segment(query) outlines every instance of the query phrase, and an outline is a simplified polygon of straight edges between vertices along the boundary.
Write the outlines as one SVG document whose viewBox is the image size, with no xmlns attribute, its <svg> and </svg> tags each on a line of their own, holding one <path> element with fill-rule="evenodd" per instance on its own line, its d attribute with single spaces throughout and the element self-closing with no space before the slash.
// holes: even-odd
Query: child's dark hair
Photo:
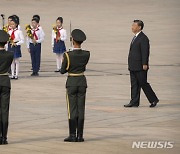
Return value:
<svg viewBox="0 0 180 154">
<path fill-rule="evenodd" d="M 58 19 L 62 24 L 63 22 L 63 18 L 61 17 L 59 17 L 55 20 L 57 21 Z"/>
<path fill-rule="evenodd" d="M 16 25 L 17 28 L 19 24 L 19 23 L 18 19 L 13 16 L 12 15 L 12 20 Z"/>
<path fill-rule="evenodd" d="M 13 16 L 10 16 L 7 18 L 12 20 Z"/>
<path fill-rule="evenodd" d="M 20 21 L 18 16 L 16 15 L 12 15 L 15 19 L 16 17 L 16 19 L 18 23 L 19 26 L 20 22 Z"/>
<path fill-rule="evenodd" d="M 39 23 L 39 19 L 37 18 L 32 18 L 32 21 L 36 21 L 34 22 Z"/>
<path fill-rule="evenodd" d="M 40 16 L 36 14 L 37 15 L 33 15 L 33 18 L 37 18 L 40 22 Z"/>
</svg>

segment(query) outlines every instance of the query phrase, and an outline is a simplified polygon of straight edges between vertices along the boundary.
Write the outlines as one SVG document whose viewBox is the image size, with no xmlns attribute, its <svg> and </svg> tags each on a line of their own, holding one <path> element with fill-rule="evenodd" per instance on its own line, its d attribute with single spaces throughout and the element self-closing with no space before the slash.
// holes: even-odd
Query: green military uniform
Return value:
<svg viewBox="0 0 180 154">
<path fill-rule="evenodd" d="M 75 138 L 77 132 L 77 136 L 76 141 L 80 142 L 84 141 L 83 136 L 84 119 L 85 109 L 85 102 L 87 83 L 84 73 L 86 69 L 86 66 L 89 60 L 90 56 L 90 52 L 80 49 L 74 49 L 73 51 L 65 52 L 61 70 L 62 75 L 63 74 L 67 72 L 68 72 L 68 76 L 66 84 L 67 94 L 67 106 L 68 110 L 69 126 L 69 131 L 70 135 L 73 139 L 72 140 L 68 138 L 64 140 L 66 141 L 75 142 Z M 72 37 L 74 36 L 74 40 L 76 37 L 73 34 L 74 31 L 76 35 L 80 35 L 78 30 L 74 30 L 72 33 Z M 79 38 L 82 42 L 85 39 Z"/>
<path fill-rule="evenodd" d="M 10 80 L 8 75 L 8 71 L 10 67 L 13 60 L 13 53 L 11 52 L 5 51 L 5 49 L 0 49 L 0 144 L 7 144 L 7 135 L 8 127 L 9 111 L 10 95 L 10 91 L 11 87 Z M 2 31 L 0 31 L 0 43 L 7 42 L 7 37 L 9 37 L 6 32 Z"/>
</svg>

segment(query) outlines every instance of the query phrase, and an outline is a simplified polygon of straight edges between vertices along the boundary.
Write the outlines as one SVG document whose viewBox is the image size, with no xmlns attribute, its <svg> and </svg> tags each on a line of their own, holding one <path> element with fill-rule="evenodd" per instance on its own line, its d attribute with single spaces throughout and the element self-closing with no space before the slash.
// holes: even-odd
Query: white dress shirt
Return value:
<svg viewBox="0 0 180 154">
<path fill-rule="evenodd" d="M 143 31 L 141 31 L 135 34 L 135 35 L 137 39 L 137 36 Z"/>
<path fill-rule="evenodd" d="M 45 34 L 42 28 L 42 27 L 39 26 L 38 28 L 34 29 L 30 30 L 32 31 L 31 32 L 33 35 L 34 31 L 35 30 L 35 31 L 37 38 L 36 42 L 38 43 L 42 43 L 44 40 Z M 27 36 L 26 39 L 26 43 L 28 49 L 31 42 L 32 44 L 33 42 L 31 38 Z"/>
<path fill-rule="evenodd" d="M 15 37 L 14 42 L 17 42 L 16 45 L 20 45 L 24 43 L 24 37 L 22 31 L 17 28 L 17 30 L 16 28 L 14 33 Z M 11 37 L 12 32 L 13 34 L 13 30 L 12 28 L 9 32 L 8 30 L 8 32 Z"/>
<path fill-rule="evenodd" d="M 39 25 L 38 27 L 42 32 L 44 38 L 45 36 L 45 34 L 42 27 Z"/>
<path fill-rule="evenodd" d="M 18 30 L 21 30 L 21 26 L 19 24 L 18 26 Z"/>
<path fill-rule="evenodd" d="M 59 30 L 60 34 L 60 39 L 61 41 L 65 41 L 67 39 L 67 35 L 66 30 L 62 28 L 62 29 Z M 54 39 L 56 39 L 56 32 L 55 34 L 54 30 L 52 30 L 52 47 L 54 47 Z"/>
</svg>

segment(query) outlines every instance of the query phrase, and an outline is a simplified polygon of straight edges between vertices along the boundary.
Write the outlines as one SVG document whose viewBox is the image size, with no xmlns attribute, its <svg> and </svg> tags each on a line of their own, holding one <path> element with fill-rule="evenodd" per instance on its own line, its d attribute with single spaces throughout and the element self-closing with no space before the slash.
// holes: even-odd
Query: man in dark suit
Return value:
<svg viewBox="0 0 180 154">
<path fill-rule="evenodd" d="M 150 85 L 147 81 L 147 75 L 149 67 L 149 59 L 150 49 L 149 40 L 147 36 L 142 32 L 144 25 L 143 21 L 139 20 L 134 20 L 134 21 L 132 25 L 132 31 L 135 35 L 132 40 L 130 47 L 128 59 L 128 67 L 130 72 L 131 88 L 131 100 L 129 104 L 124 105 L 124 107 L 138 107 L 140 102 L 140 94 L 141 88 L 142 88 L 147 98 L 151 105 L 149 106 L 151 107 L 155 107 L 159 101 L 159 100 L 156 95 L 152 89 Z"/>
<path fill-rule="evenodd" d="M 76 29 L 72 31 L 72 35 L 73 43 L 74 48 L 73 51 L 65 52 L 64 57 L 62 64 L 62 66 L 60 72 L 63 74 L 67 72 L 68 72 L 68 76 L 66 84 L 67 94 L 67 106 L 68 110 L 69 128 L 69 136 L 63 140 L 66 142 L 84 142 L 83 134 L 84 124 L 85 106 L 85 102 L 87 83 L 84 73 L 86 70 L 86 66 L 89 60 L 90 56 L 90 52 L 85 50 L 81 50 L 81 44 L 86 40 L 86 36 L 84 32 L 80 29 Z"/>
<path fill-rule="evenodd" d="M 5 31 L 1 30 L 0 31 L 0 144 L 8 144 L 7 139 L 8 126 L 9 114 L 10 93 L 11 83 L 10 85 L 10 80 L 8 75 L 8 71 L 11 65 L 14 56 L 12 52 L 10 52 L 6 51 L 4 47 L 8 40 L 9 40 L 9 36 Z"/>
</svg>

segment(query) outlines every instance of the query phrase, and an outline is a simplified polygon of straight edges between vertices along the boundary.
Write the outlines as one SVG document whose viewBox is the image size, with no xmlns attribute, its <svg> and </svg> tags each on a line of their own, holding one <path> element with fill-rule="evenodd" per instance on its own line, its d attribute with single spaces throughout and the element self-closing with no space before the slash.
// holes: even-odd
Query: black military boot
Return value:
<svg viewBox="0 0 180 154">
<path fill-rule="evenodd" d="M 84 124 L 84 119 L 78 119 L 78 123 L 77 132 L 77 142 L 84 142 L 83 134 Z"/>
<path fill-rule="evenodd" d="M 7 137 L 2 137 L 1 144 L 3 145 L 8 144 Z"/>
<path fill-rule="evenodd" d="M 0 146 L 2 143 L 2 137 L 0 137 Z"/>
<path fill-rule="evenodd" d="M 77 142 L 76 137 L 76 136 L 77 135 L 71 134 L 66 138 L 65 137 L 64 142 Z"/>
<path fill-rule="evenodd" d="M 2 143 L 2 122 L 0 120 L 0 146 Z"/>
<path fill-rule="evenodd" d="M 8 144 L 7 138 L 8 126 L 8 122 L 3 125 L 2 126 L 2 133 L 1 144 L 3 145 Z"/>
<path fill-rule="evenodd" d="M 69 135 L 70 133 L 69 137 L 65 138 L 64 141 L 65 142 L 76 142 L 77 141 L 76 136 L 76 120 L 73 120 L 69 119 Z"/>
</svg>

